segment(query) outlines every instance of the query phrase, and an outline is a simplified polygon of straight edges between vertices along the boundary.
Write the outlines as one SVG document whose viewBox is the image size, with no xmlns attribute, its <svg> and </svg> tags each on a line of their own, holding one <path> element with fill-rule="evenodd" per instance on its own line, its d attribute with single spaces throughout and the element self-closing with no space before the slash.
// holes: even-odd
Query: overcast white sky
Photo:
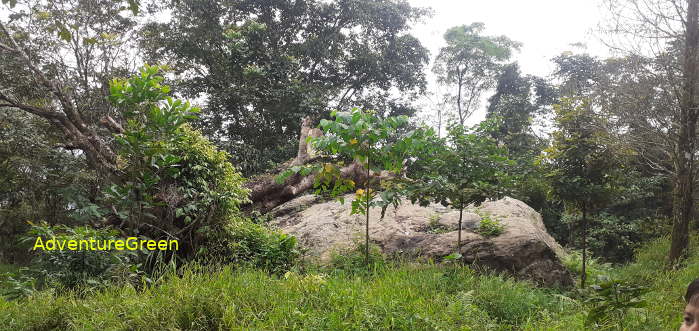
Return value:
<svg viewBox="0 0 699 331">
<path fill-rule="evenodd" d="M 480 22 L 485 23 L 485 35 L 504 35 L 523 44 L 521 51 L 515 57 L 526 74 L 548 75 L 553 68 L 550 63 L 550 59 L 564 51 L 573 49 L 569 44 L 579 42 L 587 44 L 589 53 L 602 56 L 608 55 L 607 50 L 592 33 L 598 22 L 601 12 L 598 6 L 599 0 L 445 0 L 408 0 L 412 5 L 418 7 L 431 7 L 434 11 L 434 16 L 414 28 L 414 33 L 431 52 L 433 59 L 438 52 L 439 47 L 443 46 L 443 35 L 448 28 L 458 25 Z"/>
<path fill-rule="evenodd" d="M 607 49 L 599 40 L 594 31 L 604 10 L 599 7 L 599 0 L 446 0 L 408 0 L 414 7 L 431 7 L 435 14 L 423 23 L 414 27 L 413 34 L 430 50 L 432 60 L 437 55 L 440 47 L 444 45 L 443 36 L 447 29 L 454 26 L 479 22 L 485 23 L 485 35 L 504 35 L 523 44 L 522 48 L 513 58 L 519 62 L 522 73 L 548 77 L 554 69 L 550 59 L 566 51 L 580 51 L 569 44 L 581 42 L 586 44 L 588 53 L 602 57 L 609 56 Z M 481 106 L 481 110 L 474 114 L 469 122 L 476 123 L 484 117 L 485 100 Z"/>
</svg>

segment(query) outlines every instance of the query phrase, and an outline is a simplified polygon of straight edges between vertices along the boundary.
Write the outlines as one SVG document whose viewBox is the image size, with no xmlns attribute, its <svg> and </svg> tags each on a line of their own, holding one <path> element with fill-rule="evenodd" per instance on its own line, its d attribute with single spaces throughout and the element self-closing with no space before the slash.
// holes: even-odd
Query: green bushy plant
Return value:
<svg viewBox="0 0 699 331">
<path fill-rule="evenodd" d="M 412 164 L 407 187 L 408 196 L 413 203 L 418 202 L 424 206 L 432 202 L 441 204 L 459 210 L 457 241 L 457 252 L 463 244 L 461 240 L 463 221 L 463 211 L 470 204 L 478 205 L 487 200 L 504 196 L 510 190 L 512 177 L 506 170 L 512 165 L 512 161 L 508 159 L 506 150 L 497 144 L 488 134 L 497 127 L 498 121 L 488 120 L 472 128 L 468 128 L 461 125 L 451 125 L 448 129 L 448 136 L 444 139 L 432 136 L 425 137 L 427 148 L 419 149 L 416 162 Z M 483 232 L 488 235 L 499 234 L 497 227 L 487 224 Z"/>
<path fill-rule="evenodd" d="M 350 112 L 332 111 L 331 116 L 334 120 L 320 120 L 320 126 L 325 134 L 319 137 L 310 137 L 309 140 L 316 149 L 327 156 L 348 159 L 358 163 L 363 167 L 363 183 L 358 183 L 362 187 L 356 190 L 355 197 L 351 203 L 351 215 L 360 214 L 365 216 L 365 263 L 369 265 L 370 229 L 370 215 L 371 207 L 381 207 L 381 219 L 389 206 L 397 207 L 401 202 L 400 198 L 402 189 L 394 180 L 402 175 L 405 164 L 414 150 L 419 149 L 427 144 L 425 137 L 434 135 L 431 129 L 418 129 L 407 133 L 401 132 L 408 124 L 408 116 L 391 116 L 384 118 L 377 115 L 376 111 L 353 108 Z M 358 185 L 351 179 L 342 177 L 339 162 L 292 167 L 277 176 L 276 181 L 280 183 L 293 174 L 308 175 L 315 172 L 314 188 L 317 194 L 329 192 L 332 197 L 337 197 L 340 202 L 344 203 L 344 193 L 355 189 Z M 386 171 L 393 175 L 381 180 L 379 191 L 372 182 L 372 171 L 377 174 Z"/>
<path fill-rule="evenodd" d="M 0 265 L 0 301 L 3 297 L 9 300 L 14 300 L 29 296 L 37 292 L 38 288 L 36 279 L 27 273 L 28 268 L 20 268 L 16 269 L 14 268 L 10 271 L 3 271 L 2 265 Z"/>
<path fill-rule="evenodd" d="M 476 232 L 484 236 L 489 238 L 498 236 L 503 233 L 505 228 L 503 224 L 500 223 L 500 221 L 493 217 L 489 216 L 483 216 L 480 221 Z"/>
<path fill-rule="evenodd" d="M 288 270 L 294 265 L 300 254 L 296 239 L 294 236 L 271 230 L 263 225 L 244 220 L 245 221 L 235 221 L 227 225 L 225 235 L 227 243 L 227 254 L 224 260 L 236 263 L 244 263 L 267 271 L 273 273 L 282 273 Z"/>
<path fill-rule="evenodd" d="M 429 221 L 427 225 L 426 231 L 427 233 L 436 234 L 440 234 L 450 232 L 451 230 L 450 228 L 440 223 L 440 218 L 439 214 L 435 214 L 435 215 L 430 216 Z"/>
<path fill-rule="evenodd" d="M 145 65 L 138 74 L 128 79 L 114 79 L 110 85 L 110 101 L 121 110 L 126 120 L 123 132 L 114 136 L 118 145 L 119 169 L 122 173 L 122 180 L 112 185 L 106 193 L 106 203 L 116 207 L 118 216 L 124 223 L 128 231 L 159 239 L 176 239 L 180 241 L 180 256 L 207 255 L 211 250 L 210 243 L 217 242 L 208 239 L 221 234 L 228 223 L 239 216 L 239 205 L 248 201 L 248 190 L 243 187 L 243 178 L 229 161 L 231 155 L 218 149 L 198 131 L 191 128 L 187 123 L 200 111 L 187 102 L 171 98 L 169 87 L 160 84 L 164 78 L 160 75 L 162 67 Z"/>
<path fill-rule="evenodd" d="M 113 250 L 76 250 L 60 249 L 48 250 L 36 249 L 27 273 L 39 280 L 41 286 L 55 286 L 69 288 L 76 288 L 83 285 L 92 286 L 103 286 L 113 279 L 119 269 L 123 268 L 138 274 L 138 270 L 135 264 L 138 259 L 138 252 L 126 250 L 121 251 Z M 44 243 L 51 238 L 61 241 L 92 239 L 99 240 L 112 240 L 119 239 L 117 231 L 110 229 L 96 229 L 88 226 L 72 227 L 61 225 L 52 226 L 43 222 L 38 224 L 32 224 L 30 229 L 20 241 L 32 249 L 38 238 L 41 238 Z"/>
<path fill-rule="evenodd" d="M 124 132 L 117 135 L 116 140 L 120 146 L 119 155 L 124 176 L 127 180 L 122 184 L 112 186 L 108 195 L 111 202 L 121 207 L 119 216 L 129 224 L 131 229 L 150 237 L 176 239 L 180 241 L 180 256 L 250 263 L 269 271 L 278 272 L 288 269 L 298 255 L 295 238 L 273 231 L 242 216 L 238 206 L 248 201 L 248 191 L 243 185 L 243 178 L 235 167 L 228 161 L 231 157 L 228 153 L 219 150 L 198 131 L 186 124 L 195 117 L 199 110 L 188 103 L 168 97 L 169 87 L 159 84 L 164 79 L 160 75 L 161 67 L 145 66 L 138 75 L 126 80 L 114 80 L 111 85 L 111 101 L 122 109 L 127 120 Z"/>
<path fill-rule="evenodd" d="M 664 226 L 665 227 L 672 222 L 662 218 L 644 217 L 636 218 L 611 214 L 606 212 L 602 212 L 589 218 L 589 222 L 591 226 L 588 233 L 588 247 L 593 256 L 612 262 L 619 263 L 628 262 L 633 256 L 635 250 L 648 241 L 662 235 Z M 580 215 L 570 214 L 565 214 L 560 221 L 564 224 L 573 225 L 580 223 Z M 579 245 L 574 242 L 570 244 L 577 248 Z"/>
<path fill-rule="evenodd" d="M 622 330 L 624 327 L 623 322 L 629 309 L 640 308 L 646 307 L 647 303 L 640 297 L 648 291 L 648 287 L 640 286 L 622 281 L 609 279 L 591 286 L 592 290 L 591 294 L 584 302 L 592 307 L 588 313 L 585 323 L 586 327 L 599 328 L 612 322 L 620 321 Z"/>
</svg>

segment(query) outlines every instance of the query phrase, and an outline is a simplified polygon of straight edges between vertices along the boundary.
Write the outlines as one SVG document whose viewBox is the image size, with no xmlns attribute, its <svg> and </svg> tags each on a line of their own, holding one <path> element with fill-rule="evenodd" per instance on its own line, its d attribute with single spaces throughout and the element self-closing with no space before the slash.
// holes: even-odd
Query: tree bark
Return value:
<svg viewBox="0 0 699 331">
<path fill-rule="evenodd" d="M 310 121 L 303 119 L 299 142 L 299 147 L 297 157 L 286 162 L 270 172 L 266 174 L 251 178 L 246 185 L 250 192 L 251 205 L 262 212 L 266 212 L 283 203 L 291 200 L 296 197 L 313 188 L 315 177 L 313 174 L 306 176 L 294 175 L 286 179 L 284 183 L 279 184 L 275 182 L 275 177 L 284 170 L 297 165 L 301 165 L 320 160 L 321 159 L 312 152 L 308 152 L 309 148 L 305 137 L 310 136 L 321 136 L 323 132 L 318 129 L 310 127 Z M 351 179 L 356 183 L 367 183 L 366 187 L 377 186 L 381 179 L 388 178 L 384 175 L 380 174 L 372 174 L 367 170 L 365 166 L 357 162 L 354 162 L 340 169 L 341 177 Z"/>
<path fill-rule="evenodd" d="M 686 24 L 683 76 L 683 87 L 678 126 L 678 136 L 675 146 L 675 176 L 673 186 L 673 225 L 670 250 L 668 258 L 670 265 L 676 265 L 685 256 L 689 242 L 688 230 L 692 218 L 694 201 L 693 196 L 693 190 L 694 174 L 693 163 L 695 147 L 697 114 L 695 97 L 697 80 L 697 51 L 699 44 L 698 18 L 699 14 L 699 0 L 689 0 L 688 5 Z"/>
<path fill-rule="evenodd" d="M 20 100 L 9 93 L 0 91 L 0 106 L 20 110 L 44 118 L 62 131 L 70 144 L 82 150 L 91 166 L 101 172 L 113 174 L 117 172 L 116 163 L 116 155 L 104 138 L 97 133 L 93 126 L 88 125 L 76 105 L 74 97 L 70 90 L 57 82 L 48 78 L 46 74 L 37 66 L 17 42 L 2 22 L 0 22 L 0 30 L 7 38 L 9 45 L 0 44 L 0 50 L 15 57 L 26 65 L 26 71 L 34 80 L 37 84 L 37 88 L 44 90 L 48 98 L 52 99 L 48 106 L 38 106 Z M 101 122 L 112 132 L 121 127 L 111 118 L 107 117 Z M 51 106 L 52 102 L 55 106 Z"/>
</svg>

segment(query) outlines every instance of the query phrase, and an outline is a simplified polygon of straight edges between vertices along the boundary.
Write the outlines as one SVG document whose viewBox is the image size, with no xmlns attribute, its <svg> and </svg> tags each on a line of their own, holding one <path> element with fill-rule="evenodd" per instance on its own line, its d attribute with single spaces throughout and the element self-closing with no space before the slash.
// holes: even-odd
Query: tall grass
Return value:
<svg viewBox="0 0 699 331">
<path fill-rule="evenodd" d="M 14 330 L 33 329 L 178 329 L 201 330 L 232 329 L 259 329 L 270 330 L 289 329 L 325 330 L 394 329 L 409 330 L 462 329 L 491 330 L 512 329 L 546 316 L 557 315 L 573 305 L 544 290 L 498 276 L 479 276 L 467 268 L 443 267 L 432 265 L 414 265 L 395 268 L 369 276 L 340 273 L 333 275 L 288 273 L 282 277 L 272 277 L 260 271 L 224 269 L 213 273 L 186 271 L 182 277 L 171 277 L 155 286 L 138 293 L 130 286 L 112 287 L 83 298 L 69 293 L 59 296 L 44 292 L 24 300 L 9 302 L 0 301 L 0 325 Z"/>
<path fill-rule="evenodd" d="M 468 268 L 453 265 L 376 263 L 372 272 L 350 272 L 344 268 L 330 269 L 317 268 L 304 273 L 290 272 L 282 276 L 272 276 L 262 271 L 225 267 L 215 270 L 191 266 L 182 273 L 163 278 L 154 285 L 139 291 L 128 285 L 114 285 L 92 293 L 43 291 L 24 299 L 13 301 L 0 300 L 0 330 L 86 330 L 96 329 L 119 330 L 181 329 L 192 330 L 539 330 L 585 330 L 584 323 L 589 308 L 575 291 L 567 292 L 537 288 L 528 283 L 493 274 L 478 274 Z M 669 241 L 662 237 L 638 251 L 636 262 L 620 268 L 601 268 L 612 277 L 648 286 L 652 289 L 642 297 L 650 304 L 646 308 L 633 310 L 602 328 L 608 330 L 669 330 L 678 328 L 684 303 L 681 298 L 688 282 L 699 276 L 699 261 L 693 251 L 685 269 L 667 271 L 663 265 Z M 342 261 L 341 266 L 351 266 L 353 261 Z"/>
</svg>

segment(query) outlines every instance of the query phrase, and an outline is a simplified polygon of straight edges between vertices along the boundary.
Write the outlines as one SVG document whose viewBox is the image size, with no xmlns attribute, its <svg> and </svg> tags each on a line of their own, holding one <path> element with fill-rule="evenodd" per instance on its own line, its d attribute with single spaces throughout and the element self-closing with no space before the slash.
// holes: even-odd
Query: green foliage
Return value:
<svg viewBox="0 0 699 331">
<path fill-rule="evenodd" d="M 487 238 L 496 237 L 503 233 L 505 228 L 504 225 L 499 222 L 496 218 L 492 217 L 484 216 L 486 217 L 482 217 L 476 230 L 476 232 Z"/>
<path fill-rule="evenodd" d="M 590 279 L 593 282 L 597 282 L 600 278 L 610 277 L 612 270 L 612 265 L 609 263 L 605 263 L 594 257 L 587 257 L 585 272 L 586 274 L 586 279 Z M 580 251 L 572 250 L 566 254 L 562 260 L 562 262 L 570 272 L 577 277 L 581 277 L 583 271 L 582 268 L 582 254 Z"/>
<path fill-rule="evenodd" d="M 224 258 L 226 262 L 231 262 L 237 264 L 246 264 L 273 273 L 279 274 L 287 271 L 293 266 L 299 255 L 299 250 L 297 246 L 296 238 L 290 235 L 271 230 L 262 225 L 247 221 L 241 221 L 233 222 L 226 227 L 226 231 L 231 234 L 226 239 L 228 246 L 228 251 Z"/>
<path fill-rule="evenodd" d="M 37 279 L 27 274 L 27 268 L 19 267 L 12 265 L 6 265 L 0 264 L 0 301 L 3 297 L 8 300 L 14 300 L 26 297 L 36 293 L 37 289 Z"/>
<path fill-rule="evenodd" d="M 458 118 L 458 124 L 464 125 L 466 119 L 476 108 L 481 95 L 484 91 L 492 87 L 502 63 L 510 58 L 513 51 L 519 48 L 520 44 L 504 36 L 485 36 L 481 35 L 484 28 L 484 23 L 474 23 L 470 25 L 455 26 L 449 29 L 444 35 L 446 46 L 441 48 L 435 60 L 433 71 L 436 75 L 439 83 L 450 87 L 455 86 L 458 92 L 454 95 L 447 95 L 446 98 L 455 100 Z"/>
<path fill-rule="evenodd" d="M 620 172 L 618 158 L 608 137 L 608 132 L 603 129 L 605 123 L 592 109 L 591 99 L 583 97 L 561 98 L 561 103 L 553 106 L 556 113 L 555 121 L 557 129 L 552 135 L 553 139 L 552 145 L 545 150 L 545 166 L 548 170 L 547 177 L 550 181 L 552 198 L 564 203 L 567 210 L 571 212 L 582 212 L 582 232 L 583 270 L 585 266 L 585 256 L 587 245 L 588 217 L 589 213 L 609 203 L 610 198 L 615 191 L 616 178 Z M 582 272 L 581 287 L 585 287 L 586 273 Z"/>
<path fill-rule="evenodd" d="M 427 225 L 426 232 L 428 233 L 435 234 L 439 234 L 446 233 L 452 231 L 450 228 L 440 223 L 440 218 L 439 214 L 436 214 L 431 216 Z"/>
<path fill-rule="evenodd" d="M 506 172 L 511 163 L 507 157 L 506 150 L 500 147 L 496 143 L 487 133 L 494 126 L 494 121 L 485 121 L 477 127 L 468 130 L 460 125 L 450 125 L 446 139 L 429 136 L 425 139 L 424 148 L 418 149 L 417 160 L 410 166 L 405 192 L 413 203 L 419 202 L 422 206 L 434 202 L 460 210 L 458 242 L 456 246 L 460 246 L 462 219 L 463 210 L 470 204 L 479 205 L 487 199 L 502 197 L 510 189 L 512 177 Z"/>
<path fill-rule="evenodd" d="M 566 203 L 567 207 L 572 210 L 592 209 L 607 201 L 614 190 L 614 174 L 618 161 L 605 136 L 605 132 L 601 130 L 601 118 L 591 110 L 592 105 L 588 99 L 563 98 L 560 104 L 555 105 L 557 130 L 553 134 L 553 145 L 545 150 L 545 159 L 549 172 L 547 176 L 551 182 L 552 187 L 551 196 Z"/>
<path fill-rule="evenodd" d="M 199 127 L 220 146 L 231 153 L 233 161 L 246 176 L 264 171 L 295 156 L 301 119 L 307 116 L 317 120 L 332 107 L 340 109 L 358 105 L 366 109 L 382 109 L 381 116 L 409 115 L 416 111 L 411 102 L 426 83 L 423 67 L 429 62 L 427 49 L 410 32 L 410 25 L 426 15 L 426 10 L 411 7 L 406 1 L 368 1 L 364 0 L 340 1 L 305 0 L 301 3 L 278 1 L 268 2 L 256 0 L 235 1 L 209 0 L 171 2 L 172 18 L 168 23 L 149 23 L 143 30 L 142 46 L 149 61 L 174 63 L 180 80 L 176 81 L 179 91 L 192 98 L 205 94 L 209 96 Z"/>
<path fill-rule="evenodd" d="M 568 311 L 572 305 L 540 289 L 497 276 L 479 276 L 468 268 L 431 266 L 388 267 L 380 273 L 364 274 L 340 272 L 328 274 L 319 273 L 305 274 L 290 272 L 283 277 L 271 277 L 262 271 L 226 269 L 212 272 L 185 271 L 181 276 L 168 278 L 157 286 L 140 293 L 129 287 L 112 287 L 82 298 L 67 296 L 53 296 L 49 293 L 40 293 L 26 300 L 11 302 L 0 301 L 0 324 L 13 329 L 46 328 L 50 326 L 66 329 L 83 329 L 99 325 L 108 329 L 177 329 L 200 330 L 225 329 L 321 329 L 325 330 L 360 329 L 382 330 L 387 329 L 407 330 L 466 329 L 490 330 L 517 329 L 546 315 L 558 316 L 563 311 Z"/>
<path fill-rule="evenodd" d="M 454 263 L 457 261 L 458 261 L 463 258 L 463 255 L 455 252 L 456 253 L 452 253 L 444 257 L 443 260 L 446 263 Z"/>
<path fill-rule="evenodd" d="M 47 121 L 15 110 L 0 107 L 0 184 L 0 255 L 0 261 L 15 263 L 22 263 L 28 261 L 29 255 L 17 245 L 17 238 L 29 229 L 28 220 L 44 219 L 56 223 L 84 224 L 86 220 L 82 217 L 84 202 L 98 191 L 95 187 L 103 180 L 87 169 L 84 160 L 70 151 L 60 147 L 63 143 L 59 132 L 51 127 Z"/>
<path fill-rule="evenodd" d="M 400 266 L 380 265 L 380 272 L 362 273 L 352 267 L 346 269 L 307 273 L 288 272 L 284 277 L 269 276 L 266 272 L 228 268 L 215 270 L 187 267 L 174 277 L 166 277 L 154 286 L 139 292 L 129 285 L 110 285 L 105 289 L 78 297 L 71 294 L 40 290 L 27 298 L 13 301 L 0 300 L 0 324 L 10 329 L 85 329 L 99 325 L 108 329 L 276 329 L 281 328 L 300 329 L 452 329 L 497 330 L 674 330 L 681 324 L 681 313 L 685 304 L 681 297 L 688 283 L 695 279 L 699 264 L 694 246 L 686 268 L 667 270 L 664 263 L 669 242 L 668 238 L 660 238 L 640 249 L 633 264 L 605 271 L 614 281 L 582 293 L 544 289 L 498 276 L 478 274 L 462 266 L 409 264 Z M 361 265 L 361 257 L 356 252 L 352 266 Z M 595 314 L 601 317 L 596 322 L 584 323 Z M 649 303 L 644 307 L 636 307 L 642 301 Z M 646 291 L 633 284 L 644 284 Z"/>
<path fill-rule="evenodd" d="M 511 191 L 508 195 L 525 203 L 540 213 L 546 226 L 547 232 L 563 245 L 567 244 L 568 236 L 568 228 L 559 221 L 563 210 L 563 204 L 550 198 L 551 185 L 546 175 L 548 170 L 537 161 L 548 142 L 534 134 L 538 129 L 537 115 L 545 115 L 551 112 L 548 108 L 557 96 L 554 88 L 546 81 L 541 78 L 522 76 L 519 71 L 519 67 L 515 63 L 504 67 L 499 77 L 495 94 L 489 99 L 490 103 L 487 110 L 486 119 L 496 121 L 498 125 L 489 130 L 488 134 L 501 146 L 506 147 L 508 156 L 513 163 L 508 169 L 513 178 Z"/>
<path fill-rule="evenodd" d="M 326 135 L 309 139 L 313 146 L 322 153 L 360 163 L 366 171 L 363 188 L 356 190 L 352 206 L 351 215 L 358 214 L 366 215 L 365 261 L 369 263 L 369 212 L 371 207 L 381 207 L 381 219 L 390 205 L 397 207 L 400 202 L 401 188 L 389 179 L 380 182 L 381 192 L 370 186 L 371 172 L 379 173 L 386 170 L 396 178 L 402 174 L 406 160 L 417 149 L 422 148 L 428 143 L 424 137 L 434 134 L 431 130 L 415 130 L 399 135 L 399 129 L 407 124 L 408 118 L 404 116 L 382 118 L 376 115 L 374 111 L 367 111 L 354 107 L 350 112 L 333 111 L 331 115 L 335 120 L 321 120 L 320 125 Z M 340 194 L 355 188 L 356 183 L 351 179 L 343 178 L 337 166 L 327 163 L 321 166 L 315 165 L 308 167 L 295 167 L 279 175 L 276 182 L 280 182 L 293 173 L 309 174 L 314 171 L 318 173 L 315 178 L 316 193 L 329 192 L 344 203 Z"/>
<path fill-rule="evenodd" d="M 375 245 L 370 245 L 369 252 L 369 268 L 367 268 L 367 264 L 365 257 L 366 248 L 364 247 L 364 243 L 355 243 L 354 246 L 341 249 L 332 252 L 330 262 L 331 272 L 336 272 L 340 271 L 351 274 L 370 274 L 374 272 L 378 269 L 384 268 L 388 266 L 388 262 L 385 256 L 381 253 L 381 249 Z M 368 273 L 367 271 L 372 271 Z"/>
<path fill-rule="evenodd" d="M 28 274 L 40 281 L 39 286 L 53 287 L 76 288 L 83 286 L 97 287 L 105 285 L 125 269 L 130 271 L 131 276 L 140 279 L 140 273 L 137 266 L 138 252 L 126 250 L 121 251 L 113 250 L 73 250 L 65 249 L 45 250 L 37 249 L 34 253 Z M 44 222 L 39 224 L 32 224 L 30 229 L 21 241 L 25 247 L 33 248 L 38 236 L 45 242 L 50 239 L 70 241 L 76 241 L 89 239 L 102 240 L 110 240 L 119 239 L 117 231 L 109 229 L 96 229 L 87 226 L 73 227 L 62 225 L 51 226 Z"/>
<path fill-rule="evenodd" d="M 538 95 L 535 99 L 532 90 L 537 78 L 522 76 L 516 62 L 505 66 L 498 77 L 495 94 L 489 98 L 489 104 L 487 111 L 486 118 L 500 118 L 501 122 L 497 129 L 492 132 L 493 138 L 505 144 L 511 154 L 520 157 L 532 155 L 538 155 L 541 148 L 541 141 L 531 131 L 534 118 L 550 100 L 546 95 Z M 537 94 L 547 92 L 543 87 Z"/>
<path fill-rule="evenodd" d="M 207 254 L 212 248 L 206 245 L 217 241 L 208 239 L 220 236 L 229 222 L 239 217 L 239 205 L 248 201 L 248 190 L 242 186 L 243 178 L 228 161 L 230 156 L 225 152 L 220 151 L 197 131 L 190 128 L 186 123 L 196 117 L 198 109 L 185 102 L 168 97 L 169 87 L 162 85 L 161 67 L 146 65 L 139 74 L 127 80 L 114 80 L 111 84 L 111 101 L 121 109 L 127 121 L 123 133 L 116 135 L 116 140 L 119 145 L 120 169 L 123 173 L 124 183 L 112 185 L 106 192 L 107 202 L 117 205 L 118 216 L 127 222 L 129 230 L 155 238 L 167 237 L 180 240 L 182 255 Z"/>
<path fill-rule="evenodd" d="M 648 291 L 648 287 L 640 286 L 617 280 L 608 280 L 592 286 L 593 294 L 585 300 L 585 303 L 592 306 L 585 321 L 585 326 L 590 327 L 599 328 L 606 324 L 617 324 L 615 322 L 624 320 L 626 314 L 629 309 L 647 307 L 647 302 L 639 298 Z M 620 326 L 625 327 L 622 322 Z"/>
<path fill-rule="evenodd" d="M 593 255 L 608 261 L 618 263 L 630 261 L 633 256 L 635 250 L 648 241 L 669 233 L 668 227 L 672 223 L 669 219 L 651 217 L 633 218 L 633 216 L 617 216 L 604 211 L 589 218 L 590 228 L 588 232 L 588 248 Z M 559 221 L 572 227 L 572 231 L 577 231 L 575 225 L 580 224 L 580 214 L 566 214 Z M 571 246 L 580 248 L 579 243 L 573 242 Z"/>
<path fill-rule="evenodd" d="M 26 267 L 25 270 L 21 270 L 17 275 L 9 274 L 0 274 L 0 301 L 3 297 L 8 300 L 15 300 L 31 296 L 37 293 L 38 289 L 36 278 L 27 274 Z"/>
<path fill-rule="evenodd" d="M 423 206 L 432 201 L 457 208 L 462 209 L 471 204 L 479 205 L 487 199 L 501 197 L 508 191 L 509 183 L 511 179 L 507 172 L 507 168 L 511 163 L 507 158 L 505 150 L 497 146 L 495 142 L 485 134 L 492 122 L 484 122 L 479 126 L 470 130 L 458 125 L 450 126 L 447 139 L 430 142 L 430 148 L 422 151 L 408 176 L 416 178 L 410 189 L 411 200 L 420 202 Z"/>
</svg>

